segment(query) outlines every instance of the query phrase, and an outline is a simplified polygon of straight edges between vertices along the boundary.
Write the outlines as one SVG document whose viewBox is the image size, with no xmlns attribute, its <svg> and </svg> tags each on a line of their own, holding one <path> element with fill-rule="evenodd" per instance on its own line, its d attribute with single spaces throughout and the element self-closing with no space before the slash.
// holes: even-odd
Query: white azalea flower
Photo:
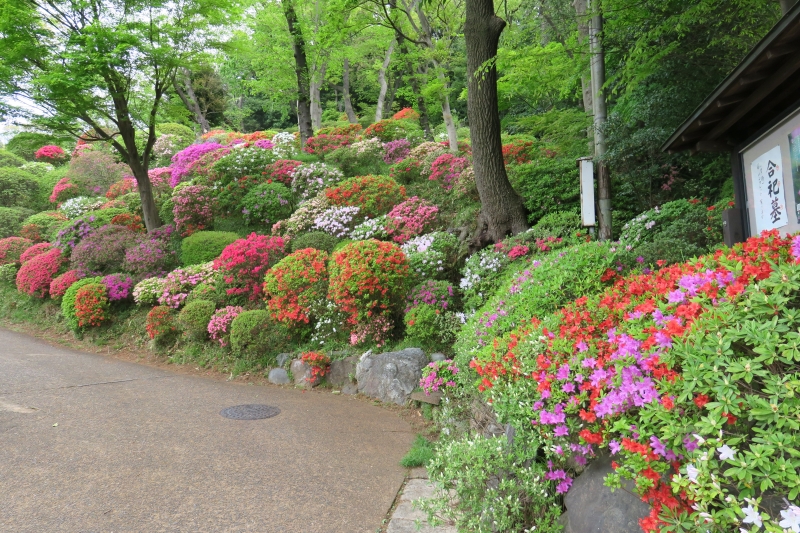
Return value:
<svg viewBox="0 0 800 533">
<path fill-rule="evenodd" d="M 693 482 L 697 482 L 697 478 L 700 472 L 700 470 L 696 468 L 693 464 L 689 464 L 686 471 L 687 473 L 687 477 Z"/>
<path fill-rule="evenodd" d="M 741 508 L 746 517 L 742 521 L 742 523 L 749 524 L 755 524 L 758 528 L 762 527 L 762 520 L 760 515 L 758 511 L 751 506 L 753 505 L 748 505 L 747 507 Z"/>
<path fill-rule="evenodd" d="M 734 458 L 736 450 L 732 448 L 727 445 L 723 445 L 722 447 L 717 448 L 718 453 L 719 451 L 720 460 L 729 460 Z"/>
</svg>

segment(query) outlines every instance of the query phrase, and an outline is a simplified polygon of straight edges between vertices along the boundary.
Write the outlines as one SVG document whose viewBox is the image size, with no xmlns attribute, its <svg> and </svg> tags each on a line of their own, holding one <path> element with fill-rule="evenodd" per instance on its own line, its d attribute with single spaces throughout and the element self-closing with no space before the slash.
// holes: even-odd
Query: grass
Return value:
<svg viewBox="0 0 800 533">
<path fill-rule="evenodd" d="M 400 465 L 407 468 L 411 468 L 425 466 L 433 457 L 434 453 L 433 444 L 421 435 L 418 435 L 408 453 L 400 460 Z"/>
</svg>

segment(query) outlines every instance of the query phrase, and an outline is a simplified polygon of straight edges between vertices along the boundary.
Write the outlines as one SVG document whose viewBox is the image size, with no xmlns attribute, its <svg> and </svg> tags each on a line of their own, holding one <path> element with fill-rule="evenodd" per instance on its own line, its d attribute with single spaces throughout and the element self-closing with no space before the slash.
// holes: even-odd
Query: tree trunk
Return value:
<svg viewBox="0 0 800 533">
<path fill-rule="evenodd" d="M 382 120 L 386 96 L 388 88 L 388 84 L 386 75 L 396 41 L 393 40 L 386 52 L 384 60 L 379 72 L 379 83 L 380 89 L 376 107 L 375 122 Z"/>
<path fill-rule="evenodd" d="M 450 151 L 454 153 L 458 151 L 458 145 L 457 130 L 453 118 L 450 106 L 449 95 L 449 86 L 445 75 L 442 69 L 436 64 L 439 79 L 442 84 L 441 102 L 443 117 L 447 132 Z"/>
<path fill-rule="evenodd" d="M 597 179 L 599 218 L 599 239 L 604 241 L 612 239 L 612 222 L 609 169 L 603 159 L 606 151 L 605 134 L 604 130 L 607 113 L 605 92 L 604 94 L 605 76 L 604 49 L 602 40 L 603 24 L 603 15 L 598 1 L 594 6 L 594 14 L 591 21 L 590 34 L 590 48 L 594 119 L 594 140 L 595 164 Z"/>
<path fill-rule="evenodd" d="M 395 38 L 399 45 L 400 52 L 405 62 L 407 73 L 412 90 L 417 102 L 417 110 L 420 115 L 419 121 L 425 137 L 428 140 L 433 140 L 433 136 L 431 131 L 427 109 L 423 96 L 420 90 L 419 81 L 417 77 L 418 70 L 414 68 L 408 53 L 408 48 L 401 32 L 398 29 L 395 33 Z M 390 0 L 390 5 L 392 10 L 396 9 L 396 0 Z"/>
<path fill-rule="evenodd" d="M 173 79 L 173 87 L 186 107 L 194 116 L 195 120 L 201 128 L 203 134 L 211 130 L 209 124 L 201 109 L 198 101 L 191 84 L 191 72 L 186 68 L 182 68 L 175 72 Z M 178 79 L 179 75 L 181 79 Z"/>
<path fill-rule="evenodd" d="M 133 162 L 129 161 L 129 164 L 136 180 L 142 206 L 143 217 L 143 221 L 148 232 L 151 232 L 162 225 L 156 205 L 153 196 L 151 183 L 148 174 L 147 169 L 137 161 Z"/>
<path fill-rule="evenodd" d="M 324 82 L 325 75 L 327 68 L 327 62 L 324 62 L 314 78 L 312 80 L 310 84 L 310 108 L 312 124 L 312 128 L 316 130 L 320 129 L 322 124 L 321 91 L 321 87 Z"/>
<path fill-rule="evenodd" d="M 358 119 L 353 109 L 350 97 L 350 89 L 349 66 L 349 59 L 345 57 L 343 67 L 343 96 L 345 113 L 347 114 L 348 120 L 352 125 L 358 123 Z"/>
<path fill-rule="evenodd" d="M 578 38 L 578 43 L 582 46 L 587 42 L 589 35 L 589 25 L 587 17 L 587 0 L 574 0 L 573 5 L 575 9 L 577 18 Z M 592 91 L 591 78 L 582 74 L 581 79 L 583 102 L 585 112 L 589 115 L 593 115 Z"/>
<path fill-rule="evenodd" d="M 310 94 L 308 64 L 305 51 L 305 43 L 292 0 L 285 0 L 281 2 L 290 34 L 293 39 L 293 49 L 298 87 L 297 109 L 301 146 L 313 135 L 313 131 L 309 98 Z"/>
<path fill-rule="evenodd" d="M 481 203 L 479 226 L 480 235 L 476 237 L 476 245 L 482 245 L 489 241 L 498 242 L 508 235 L 518 233 L 528 228 L 524 206 L 508 180 L 502 154 L 501 132 L 497 94 L 497 73 L 494 61 L 498 48 L 499 38 L 506 24 L 504 20 L 494 15 L 493 0 L 466 0 L 466 17 L 464 29 L 467 55 L 468 101 L 468 114 L 473 153 L 473 165 L 476 183 Z"/>
</svg>

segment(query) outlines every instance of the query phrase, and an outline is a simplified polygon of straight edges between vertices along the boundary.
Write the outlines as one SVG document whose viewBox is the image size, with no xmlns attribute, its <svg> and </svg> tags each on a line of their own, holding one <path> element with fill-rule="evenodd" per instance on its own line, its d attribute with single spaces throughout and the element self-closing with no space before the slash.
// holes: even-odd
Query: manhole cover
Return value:
<svg viewBox="0 0 800 533">
<path fill-rule="evenodd" d="M 279 414 L 280 410 L 278 407 L 260 404 L 247 404 L 243 405 L 234 406 L 223 409 L 220 413 L 221 416 L 231 419 L 240 420 L 253 420 L 270 418 Z"/>
</svg>

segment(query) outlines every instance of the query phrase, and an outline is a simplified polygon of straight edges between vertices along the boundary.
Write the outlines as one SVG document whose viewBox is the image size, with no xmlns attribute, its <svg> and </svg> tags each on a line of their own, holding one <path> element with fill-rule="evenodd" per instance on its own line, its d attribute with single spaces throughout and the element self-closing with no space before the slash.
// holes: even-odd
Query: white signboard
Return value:
<svg viewBox="0 0 800 533">
<path fill-rule="evenodd" d="M 582 225 L 586 227 L 592 227 L 596 225 L 595 203 L 594 192 L 594 180 L 593 163 L 591 159 L 585 158 L 581 158 L 579 162 L 581 193 L 581 209 Z"/>
<path fill-rule="evenodd" d="M 783 165 L 780 146 L 776 146 L 751 162 L 751 173 L 753 181 L 753 203 L 756 231 L 759 232 L 782 227 L 788 224 L 783 175 Z"/>
</svg>

